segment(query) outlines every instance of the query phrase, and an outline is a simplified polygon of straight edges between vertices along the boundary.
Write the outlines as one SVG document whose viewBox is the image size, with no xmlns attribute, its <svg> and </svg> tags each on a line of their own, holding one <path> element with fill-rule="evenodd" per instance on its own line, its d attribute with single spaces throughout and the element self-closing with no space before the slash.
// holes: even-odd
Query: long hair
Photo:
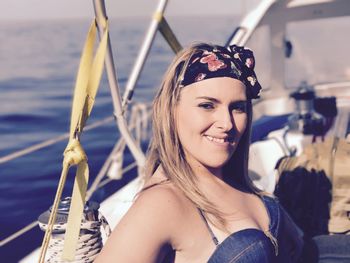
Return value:
<svg viewBox="0 0 350 263">
<path fill-rule="evenodd" d="M 170 65 L 165 75 L 160 88 L 153 102 L 153 112 L 152 121 L 153 137 L 149 146 L 146 164 L 146 176 L 151 176 L 160 164 L 167 179 L 183 192 L 186 197 L 193 202 L 195 206 L 201 209 L 206 213 L 212 215 L 214 220 L 208 219 L 211 223 L 222 230 L 226 231 L 226 221 L 224 218 L 225 214 L 217 209 L 213 203 L 202 193 L 198 186 L 196 177 L 185 157 L 184 151 L 178 136 L 176 121 L 175 110 L 180 99 L 181 88 L 179 84 L 179 80 L 188 61 L 201 44 L 195 44 L 183 50 L 178 54 Z M 233 155 L 230 159 L 224 166 L 224 180 L 231 185 L 235 182 L 252 192 L 259 192 L 252 184 L 248 176 L 248 158 L 250 139 L 252 116 L 251 102 L 249 100 L 247 109 L 248 119 L 247 126 L 241 138 Z"/>
</svg>

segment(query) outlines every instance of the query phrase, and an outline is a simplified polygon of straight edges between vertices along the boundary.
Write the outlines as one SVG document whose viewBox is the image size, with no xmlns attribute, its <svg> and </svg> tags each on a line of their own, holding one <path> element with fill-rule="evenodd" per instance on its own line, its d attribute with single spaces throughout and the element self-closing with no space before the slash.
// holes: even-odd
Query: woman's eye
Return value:
<svg viewBox="0 0 350 263">
<path fill-rule="evenodd" d="M 210 103 L 201 103 L 203 104 L 199 104 L 199 107 L 206 109 L 213 109 L 214 107 L 214 105 Z"/>
</svg>

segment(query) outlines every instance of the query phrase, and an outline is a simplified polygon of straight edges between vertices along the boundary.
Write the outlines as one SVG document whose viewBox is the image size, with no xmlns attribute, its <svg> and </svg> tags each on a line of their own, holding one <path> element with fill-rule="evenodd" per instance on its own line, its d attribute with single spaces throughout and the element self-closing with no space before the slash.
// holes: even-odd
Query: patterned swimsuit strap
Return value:
<svg viewBox="0 0 350 263">
<path fill-rule="evenodd" d="M 201 217 L 205 223 L 208 230 L 215 245 L 218 246 L 219 244 L 219 242 L 217 238 L 209 225 L 209 224 L 205 216 L 203 211 L 199 208 L 198 207 L 199 214 L 200 212 Z"/>
</svg>

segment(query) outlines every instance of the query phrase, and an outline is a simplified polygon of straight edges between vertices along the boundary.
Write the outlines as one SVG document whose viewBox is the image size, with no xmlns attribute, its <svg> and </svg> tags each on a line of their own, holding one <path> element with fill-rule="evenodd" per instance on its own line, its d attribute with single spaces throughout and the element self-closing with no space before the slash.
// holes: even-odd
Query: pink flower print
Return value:
<svg viewBox="0 0 350 263">
<path fill-rule="evenodd" d="M 254 64 L 254 59 L 252 58 L 247 58 L 245 64 L 248 68 L 253 68 Z"/>
<path fill-rule="evenodd" d="M 195 79 L 196 82 L 199 81 L 203 80 L 205 78 L 206 74 L 204 73 L 199 73 Z"/>
<path fill-rule="evenodd" d="M 209 55 L 202 58 L 201 58 L 200 62 L 204 64 L 207 63 L 208 65 L 208 70 L 214 72 L 212 71 L 217 71 L 218 69 L 222 69 L 227 67 L 227 65 L 222 61 L 218 59 L 216 55 L 212 53 L 212 54 Z"/>
</svg>

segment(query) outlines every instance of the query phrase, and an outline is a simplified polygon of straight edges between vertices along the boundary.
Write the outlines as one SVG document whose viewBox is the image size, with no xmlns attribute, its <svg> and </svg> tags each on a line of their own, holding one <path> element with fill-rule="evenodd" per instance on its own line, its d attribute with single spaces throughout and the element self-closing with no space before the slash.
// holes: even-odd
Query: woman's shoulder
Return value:
<svg viewBox="0 0 350 263">
<path fill-rule="evenodd" d="M 162 211 L 166 211 L 172 215 L 172 211 L 177 213 L 180 208 L 181 210 L 185 201 L 182 192 L 173 185 L 173 183 L 168 180 L 150 180 L 145 184 L 143 188 L 139 193 L 135 201 L 133 206 L 139 209 L 143 208 L 147 208 L 147 210 L 152 209 Z"/>
<path fill-rule="evenodd" d="M 152 184 L 145 186 L 150 186 L 141 191 L 128 211 L 117 225 L 99 257 L 100 262 L 157 262 L 156 258 L 161 254 L 162 248 L 166 245 L 172 245 L 178 235 L 177 231 L 179 222 L 183 221 L 181 217 L 181 198 L 174 188 L 171 183 L 155 183 L 154 179 Z M 134 247 L 132 249 L 138 253 L 130 253 L 130 243 Z"/>
<path fill-rule="evenodd" d="M 144 218 L 146 217 L 153 221 L 166 222 L 168 219 L 180 217 L 187 204 L 188 206 L 188 200 L 180 190 L 168 179 L 159 168 L 152 176 L 147 179 L 142 189 L 137 195 L 133 204 L 127 214 L 133 217 L 135 216 Z"/>
<path fill-rule="evenodd" d="M 179 200 L 179 196 L 170 184 L 166 183 L 160 183 L 147 188 L 140 192 L 130 208 L 115 228 L 99 257 L 100 262 L 156 262 L 164 246 L 168 244 L 172 244 L 175 236 L 178 222 L 181 215 L 179 211 L 181 205 Z M 133 250 L 138 253 L 130 253 L 130 246 L 132 246 Z"/>
<path fill-rule="evenodd" d="M 142 189 L 139 193 L 136 199 L 135 203 L 146 203 L 150 202 L 155 204 L 161 208 L 167 209 L 172 208 L 176 210 L 183 207 L 184 203 L 188 202 L 188 200 L 180 189 L 176 187 L 168 177 L 166 176 L 161 168 L 158 168 L 152 176 L 147 179 Z"/>
</svg>

